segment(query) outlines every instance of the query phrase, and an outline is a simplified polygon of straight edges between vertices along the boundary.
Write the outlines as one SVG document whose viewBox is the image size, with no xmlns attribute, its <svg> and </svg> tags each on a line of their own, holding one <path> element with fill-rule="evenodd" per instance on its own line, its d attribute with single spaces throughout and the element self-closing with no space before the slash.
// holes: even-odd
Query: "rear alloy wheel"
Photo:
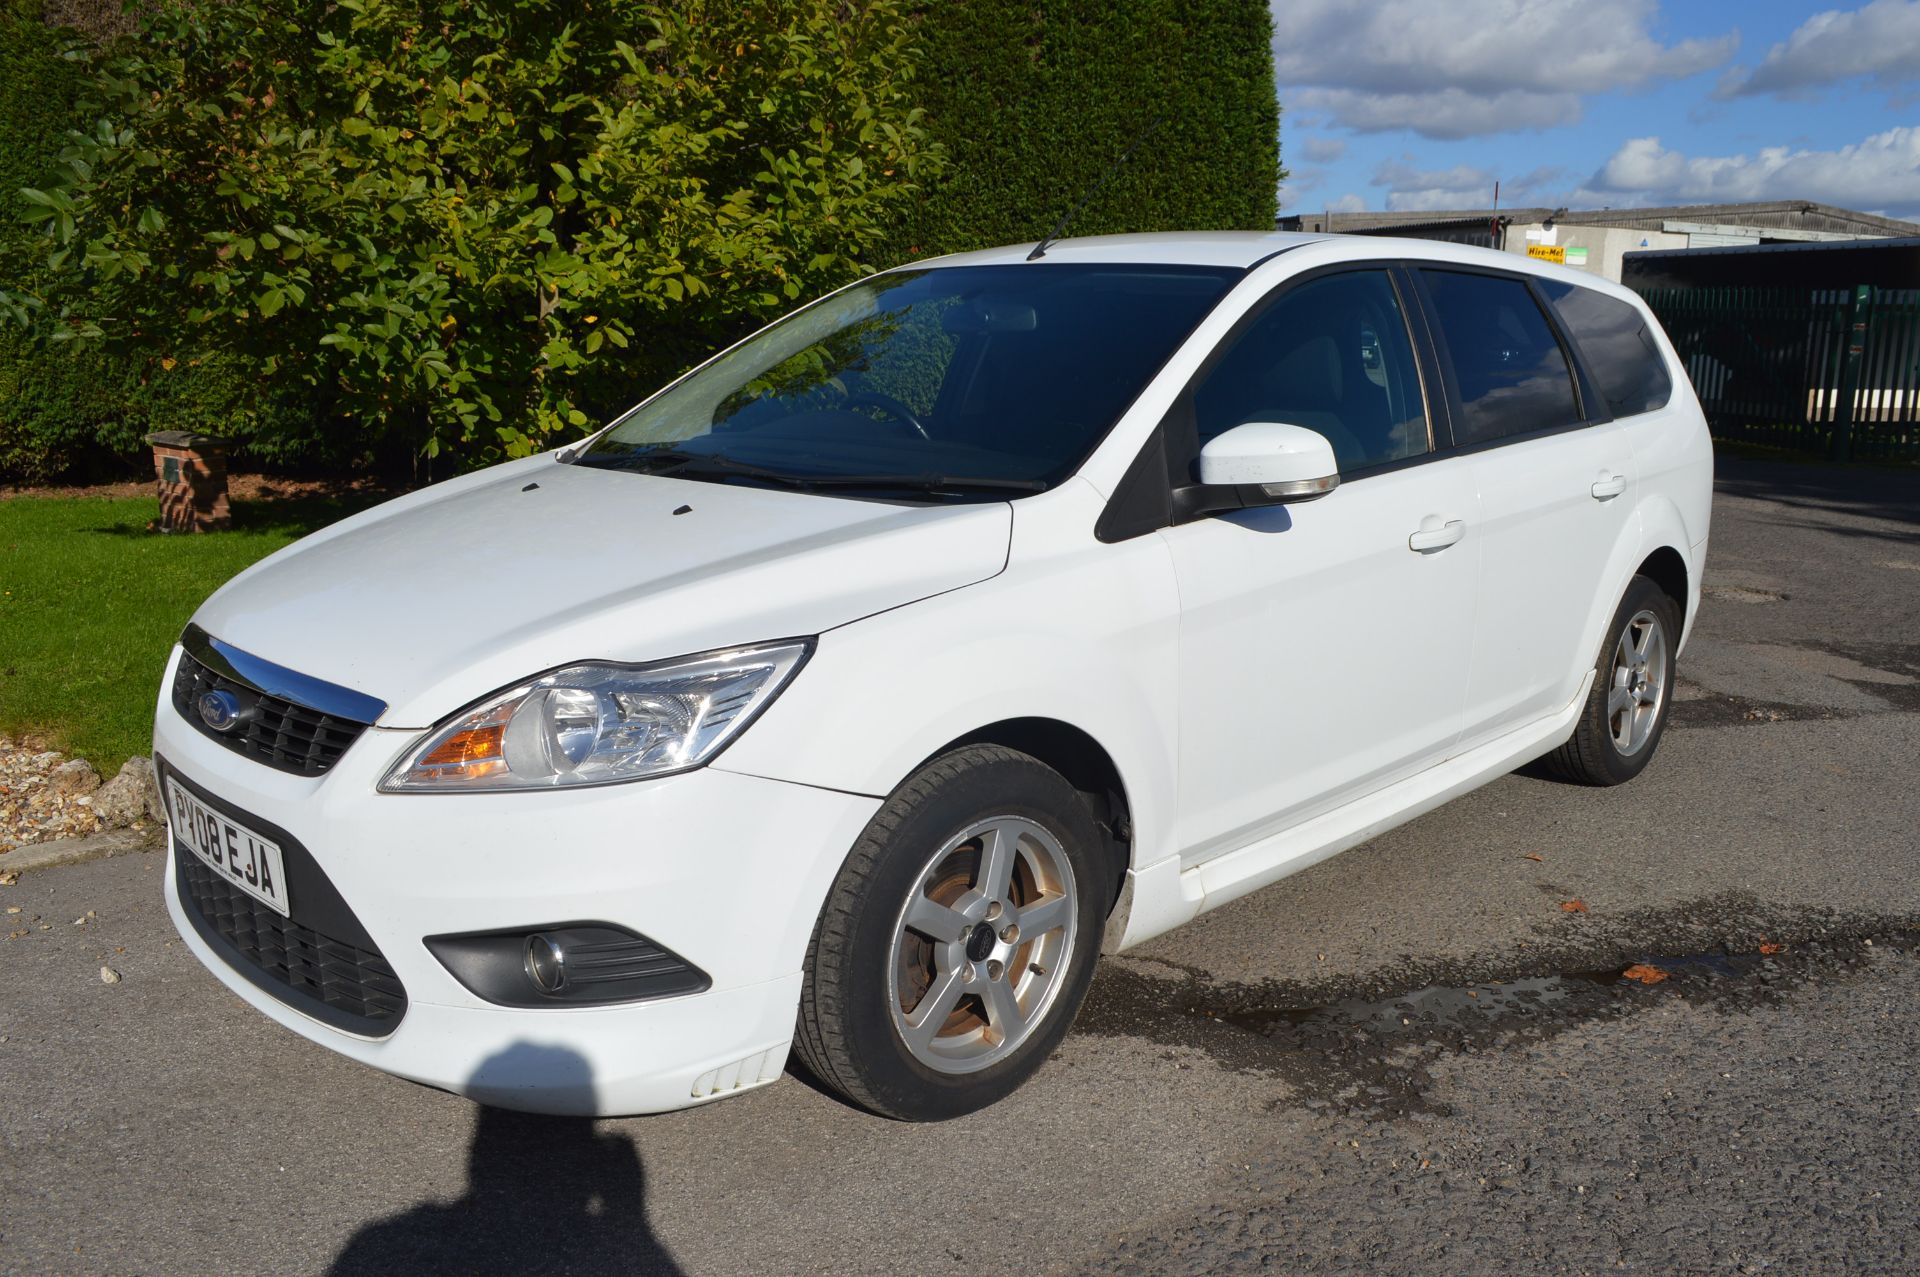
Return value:
<svg viewBox="0 0 1920 1277">
<path fill-rule="evenodd" d="M 1597 665 L 1594 683 L 1572 738 L 1545 758 L 1549 769 L 1566 780 L 1600 786 L 1620 784 L 1635 777 L 1650 761 L 1666 724 L 1675 678 L 1674 652 L 1679 633 L 1679 611 L 1672 598 L 1647 577 L 1635 576 L 1617 610 Z"/>
<path fill-rule="evenodd" d="M 1650 745 L 1666 703 L 1669 658 L 1666 631 L 1659 617 L 1645 608 L 1629 618 L 1616 643 L 1607 682 L 1607 707 L 1609 734 L 1620 757 L 1631 757 Z"/>
<path fill-rule="evenodd" d="M 979 1109 L 1011 1092 L 1036 1071 L 1067 1032 L 1090 980 L 1109 891 L 1100 831 L 1079 796 L 1063 778 L 1028 756 L 997 746 L 970 746 L 937 759 L 911 778 L 878 812 L 854 849 L 827 901 L 811 942 L 795 1051 L 814 1076 L 858 1105 L 905 1120 L 939 1120 Z"/>
</svg>

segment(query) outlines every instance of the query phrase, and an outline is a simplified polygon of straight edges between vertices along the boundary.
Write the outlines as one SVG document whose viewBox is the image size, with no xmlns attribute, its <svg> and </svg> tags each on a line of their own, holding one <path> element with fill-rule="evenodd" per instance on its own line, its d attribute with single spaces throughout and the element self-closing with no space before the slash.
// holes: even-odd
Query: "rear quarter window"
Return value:
<svg viewBox="0 0 1920 1277">
<path fill-rule="evenodd" d="M 1672 381 L 1643 315 L 1632 305 L 1592 289 L 1556 280 L 1539 280 L 1560 319 L 1579 348 L 1609 410 L 1615 418 L 1653 411 L 1666 405 L 1672 394 Z"/>
</svg>

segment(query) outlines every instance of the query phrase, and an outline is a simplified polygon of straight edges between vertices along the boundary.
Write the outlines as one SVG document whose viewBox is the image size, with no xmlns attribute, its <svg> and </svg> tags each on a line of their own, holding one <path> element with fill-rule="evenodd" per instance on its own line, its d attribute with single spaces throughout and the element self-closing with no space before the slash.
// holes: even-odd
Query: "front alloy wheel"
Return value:
<svg viewBox="0 0 1920 1277">
<path fill-rule="evenodd" d="M 976 1110 L 1004 1097 L 1037 1071 L 1068 1031 L 1090 981 L 1112 884 L 1101 832 L 1082 798 L 1060 775 L 1028 756 L 1000 746 L 977 745 L 936 758 L 902 785 L 873 817 L 836 880 L 811 937 L 795 1044 L 796 1057 L 816 1079 L 862 1107 L 903 1120 L 941 1120 Z"/>
<path fill-rule="evenodd" d="M 935 852 L 899 914 L 888 968 L 895 1029 L 914 1058 L 937 1072 L 963 1074 L 985 1069 L 1016 1052 L 1051 1009 L 1070 963 L 1077 926 L 1076 879 L 1059 839 L 1042 825 L 1016 816 L 998 815 L 963 829 Z"/>
</svg>

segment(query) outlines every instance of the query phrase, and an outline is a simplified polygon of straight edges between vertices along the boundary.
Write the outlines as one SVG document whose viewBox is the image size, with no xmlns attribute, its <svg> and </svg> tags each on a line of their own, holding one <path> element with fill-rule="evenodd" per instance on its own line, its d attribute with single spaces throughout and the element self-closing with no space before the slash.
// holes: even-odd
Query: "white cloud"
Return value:
<svg viewBox="0 0 1920 1277">
<path fill-rule="evenodd" d="M 1891 87 L 1920 79 L 1920 0 L 1874 0 L 1857 11 L 1831 10 L 1815 14 L 1793 32 L 1785 42 L 1773 46 L 1757 68 L 1731 71 L 1719 88 L 1719 96 L 1758 94 L 1797 96 L 1815 88 L 1866 76 Z"/>
<path fill-rule="evenodd" d="M 1381 132 L 1407 128 L 1433 139 L 1458 139 L 1506 131 L 1543 129 L 1577 122 L 1582 111 L 1577 95 L 1511 91 L 1489 94 L 1453 88 L 1421 93 L 1379 93 L 1359 90 L 1310 88 L 1294 91 L 1288 101 L 1323 112 L 1341 126 L 1360 132 Z"/>
<path fill-rule="evenodd" d="M 1366 201 L 1356 193 L 1348 193 L 1330 202 L 1327 206 L 1326 212 L 1361 212 L 1366 210 Z"/>
<path fill-rule="evenodd" d="M 1300 203 L 1300 198 L 1324 187 L 1328 174 L 1327 169 L 1311 166 L 1288 169 L 1287 175 L 1278 192 L 1283 204 L 1290 207 Z"/>
<path fill-rule="evenodd" d="M 1579 119 L 1582 94 L 1634 88 L 1711 69 L 1727 61 L 1738 44 L 1735 35 L 1663 45 L 1650 31 L 1658 12 L 1657 0 L 1484 0 L 1469 7 L 1426 0 L 1386 0 L 1359 6 L 1348 0 L 1272 0 L 1276 73 L 1285 106 L 1326 113 L 1333 123 L 1361 132 L 1404 128 L 1439 139 L 1556 126 Z"/>
<path fill-rule="evenodd" d="M 1391 211 L 1404 211 L 1483 208 L 1490 206 L 1495 178 L 1489 170 L 1462 165 L 1440 170 L 1419 170 L 1404 162 L 1380 165 L 1373 179 L 1374 185 L 1388 188 L 1384 206 Z"/>
<path fill-rule="evenodd" d="M 1491 207 L 1496 179 L 1500 181 L 1502 208 L 1537 202 L 1557 206 L 1566 202 L 1549 193 L 1559 182 L 1563 174 L 1556 168 L 1540 168 L 1516 177 L 1504 177 L 1489 169 L 1464 165 L 1440 170 L 1421 170 L 1405 159 L 1380 165 L 1371 182 L 1388 190 L 1383 203 L 1389 211 L 1415 211 L 1485 209 Z"/>
<path fill-rule="evenodd" d="M 1313 136 L 1305 139 L 1301 145 L 1302 152 L 1308 161 L 1321 164 L 1335 162 L 1344 155 L 1348 144 L 1342 139 Z"/>
<path fill-rule="evenodd" d="M 1609 159 L 1578 197 L 1600 203 L 1678 204 L 1802 199 L 1866 210 L 1885 210 L 1893 217 L 1920 215 L 1920 126 L 1902 126 L 1868 137 L 1860 142 L 1829 151 L 1766 148 L 1751 156 L 1691 157 L 1662 147 L 1657 136 L 1629 140 Z"/>
</svg>

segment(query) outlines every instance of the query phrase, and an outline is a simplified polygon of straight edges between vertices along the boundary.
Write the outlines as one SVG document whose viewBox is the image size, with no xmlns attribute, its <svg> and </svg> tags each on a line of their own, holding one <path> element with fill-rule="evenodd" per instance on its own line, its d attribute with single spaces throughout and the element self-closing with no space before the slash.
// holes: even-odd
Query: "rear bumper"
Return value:
<svg viewBox="0 0 1920 1277">
<path fill-rule="evenodd" d="M 1675 651 L 1676 657 L 1684 653 L 1687 644 L 1692 636 L 1703 598 L 1703 585 L 1710 538 L 1704 537 L 1691 546 L 1687 574 L 1687 597 L 1680 639 Z"/>
</svg>

